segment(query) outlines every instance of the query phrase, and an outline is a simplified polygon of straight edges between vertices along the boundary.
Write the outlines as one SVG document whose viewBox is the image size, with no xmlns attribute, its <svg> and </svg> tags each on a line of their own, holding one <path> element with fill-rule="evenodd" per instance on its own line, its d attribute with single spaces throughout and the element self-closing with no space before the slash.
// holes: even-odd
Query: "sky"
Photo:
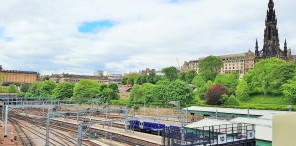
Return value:
<svg viewBox="0 0 296 146">
<path fill-rule="evenodd" d="M 258 38 L 259 46 L 263 47 L 264 22 L 266 15 L 268 0 L 149 0 L 33 0 L 1 0 L 0 11 L 0 64 L 4 69 L 11 70 L 37 71 L 42 74 L 67 73 L 91 75 L 96 70 L 109 71 L 115 73 L 123 73 L 134 72 L 148 68 L 160 69 L 166 67 L 172 66 L 179 67 L 177 60 L 181 66 L 185 61 L 193 60 L 211 55 L 222 55 L 246 52 L 250 49 L 254 51 L 256 37 Z M 294 0 L 274 0 L 278 23 L 279 35 L 282 49 L 286 37 L 288 45 L 292 50 L 292 54 L 296 54 L 296 20 Z"/>
</svg>

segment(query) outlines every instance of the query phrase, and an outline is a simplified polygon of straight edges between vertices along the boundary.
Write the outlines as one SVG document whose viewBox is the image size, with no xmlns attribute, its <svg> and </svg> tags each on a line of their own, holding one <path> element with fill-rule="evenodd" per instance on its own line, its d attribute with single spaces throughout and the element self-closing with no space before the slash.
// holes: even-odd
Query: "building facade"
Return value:
<svg viewBox="0 0 296 146">
<path fill-rule="evenodd" d="M 220 70 L 220 73 L 224 74 L 225 73 L 231 73 L 235 72 L 239 73 L 240 77 L 241 77 L 248 71 L 254 67 L 254 53 L 250 51 L 246 53 L 233 54 L 217 56 L 218 57 L 220 58 L 223 63 L 223 65 Z M 199 62 L 205 58 L 200 58 L 197 60 L 192 60 L 188 62 L 185 62 L 183 66 L 182 67 L 183 71 L 193 70 L 199 73 Z"/>
<path fill-rule="evenodd" d="M 1 81 L 3 85 L 7 85 L 11 84 L 20 85 L 22 83 L 34 83 L 38 81 L 38 79 L 39 73 L 30 71 L 26 71 L 12 70 L 3 70 L 2 66 L 0 66 L 0 83 Z"/>
<path fill-rule="evenodd" d="M 81 80 L 86 79 L 93 80 L 103 84 L 108 84 L 110 82 L 108 78 L 107 77 L 95 76 L 79 75 L 64 73 L 62 74 L 52 74 L 49 78 L 49 80 L 51 80 L 57 83 L 64 82 L 68 82 L 77 83 Z"/>
</svg>

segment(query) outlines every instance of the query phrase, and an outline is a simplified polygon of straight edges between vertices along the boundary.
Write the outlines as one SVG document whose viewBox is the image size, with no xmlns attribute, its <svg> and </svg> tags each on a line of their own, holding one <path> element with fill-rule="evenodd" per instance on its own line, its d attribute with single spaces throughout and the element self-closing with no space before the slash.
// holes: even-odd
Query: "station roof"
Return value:
<svg viewBox="0 0 296 146">
<path fill-rule="evenodd" d="M 237 117 L 239 118 L 235 118 L 229 121 L 232 123 L 242 123 L 242 122 L 246 123 L 255 124 L 256 136 L 255 134 L 256 139 L 267 141 L 272 141 L 272 119 L 262 119 L 261 117 L 259 118 L 253 118 Z"/>
<path fill-rule="evenodd" d="M 184 127 L 189 128 L 205 127 L 208 126 L 220 125 L 227 124 L 231 124 L 229 121 L 225 120 L 212 119 L 206 118 L 207 119 L 203 119 L 199 121 L 189 124 Z"/>
<path fill-rule="evenodd" d="M 188 112 L 191 113 L 206 115 L 212 115 L 217 113 L 215 112 L 218 112 L 218 116 L 226 116 L 243 117 L 247 117 L 249 113 L 250 118 L 251 117 L 253 117 L 256 118 L 265 115 L 269 115 L 269 117 L 265 116 L 268 118 L 271 118 L 273 114 L 277 114 L 292 113 L 288 111 L 279 111 L 267 110 L 245 109 L 226 108 L 212 107 L 190 106 L 192 107 L 188 107 Z M 185 112 L 186 112 L 186 108 L 183 108 L 182 111 Z"/>
</svg>

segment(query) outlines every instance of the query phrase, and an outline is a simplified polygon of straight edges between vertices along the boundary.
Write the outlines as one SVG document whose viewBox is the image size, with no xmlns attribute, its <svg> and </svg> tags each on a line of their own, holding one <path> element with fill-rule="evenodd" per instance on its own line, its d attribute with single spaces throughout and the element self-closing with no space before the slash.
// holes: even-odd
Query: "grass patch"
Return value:
<svg viewBox="0 0 296 146">
<path fill-rule="evenodd" d="M 286 98 L 282 96 L 278 96 L 264 95 L 255 95 L 250 97 L 246 100 L 244 100 L 240 101 L 241 105 L 256 105 L 260 104 L 260 105 L 264 104 L 277 105 L 289 105 L 294 104 Z"/>
</svg>

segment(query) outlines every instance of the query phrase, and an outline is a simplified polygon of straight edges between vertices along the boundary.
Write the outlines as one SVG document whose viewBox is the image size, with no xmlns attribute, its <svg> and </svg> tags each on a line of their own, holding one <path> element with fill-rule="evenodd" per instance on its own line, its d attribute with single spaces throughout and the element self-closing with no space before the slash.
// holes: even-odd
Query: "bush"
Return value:
<svg viewBox="0 0 296 146">
<path fill-rule="evenodd" d="M 15 85 L 13 84 L 9 84 L 8 91 L 8 93 L 17 93 L 17 90 Z"/>
<path fill-rule="evenodd" d="M 25 97 L 26 93 L 24 92 L 20 92 L 15 96 L 18 97 Z"/>
<path fill-rule="evenodd" d="M 239 106 L 239 100 L 233 95 L 229 96 L 224 94 L 223 96 L 222 94 L 222 99 L 223 105 L 230 106 Z"/>
<path fill-rule="evenodd" d="M 227 88 L 226 88 L 222 85 L 219 84 L 215 85 L 213 87 L 209 88 L 206 94 L 206 104 L 215 105 L 221 105 L 222 103 L 222 95 L 225 94 L 229 96 L 230 94 Z"/>
<path fill-rule="evenodd" d="M 249 87 L 246 81 L 242 80 L 243 81 L 239 81 L 241 82 L 239 83 L 235 92 L 237 97 L 241 99 L 241 100 L 245 100 L 249 97 L 250 91 Z"/>
</svg>

